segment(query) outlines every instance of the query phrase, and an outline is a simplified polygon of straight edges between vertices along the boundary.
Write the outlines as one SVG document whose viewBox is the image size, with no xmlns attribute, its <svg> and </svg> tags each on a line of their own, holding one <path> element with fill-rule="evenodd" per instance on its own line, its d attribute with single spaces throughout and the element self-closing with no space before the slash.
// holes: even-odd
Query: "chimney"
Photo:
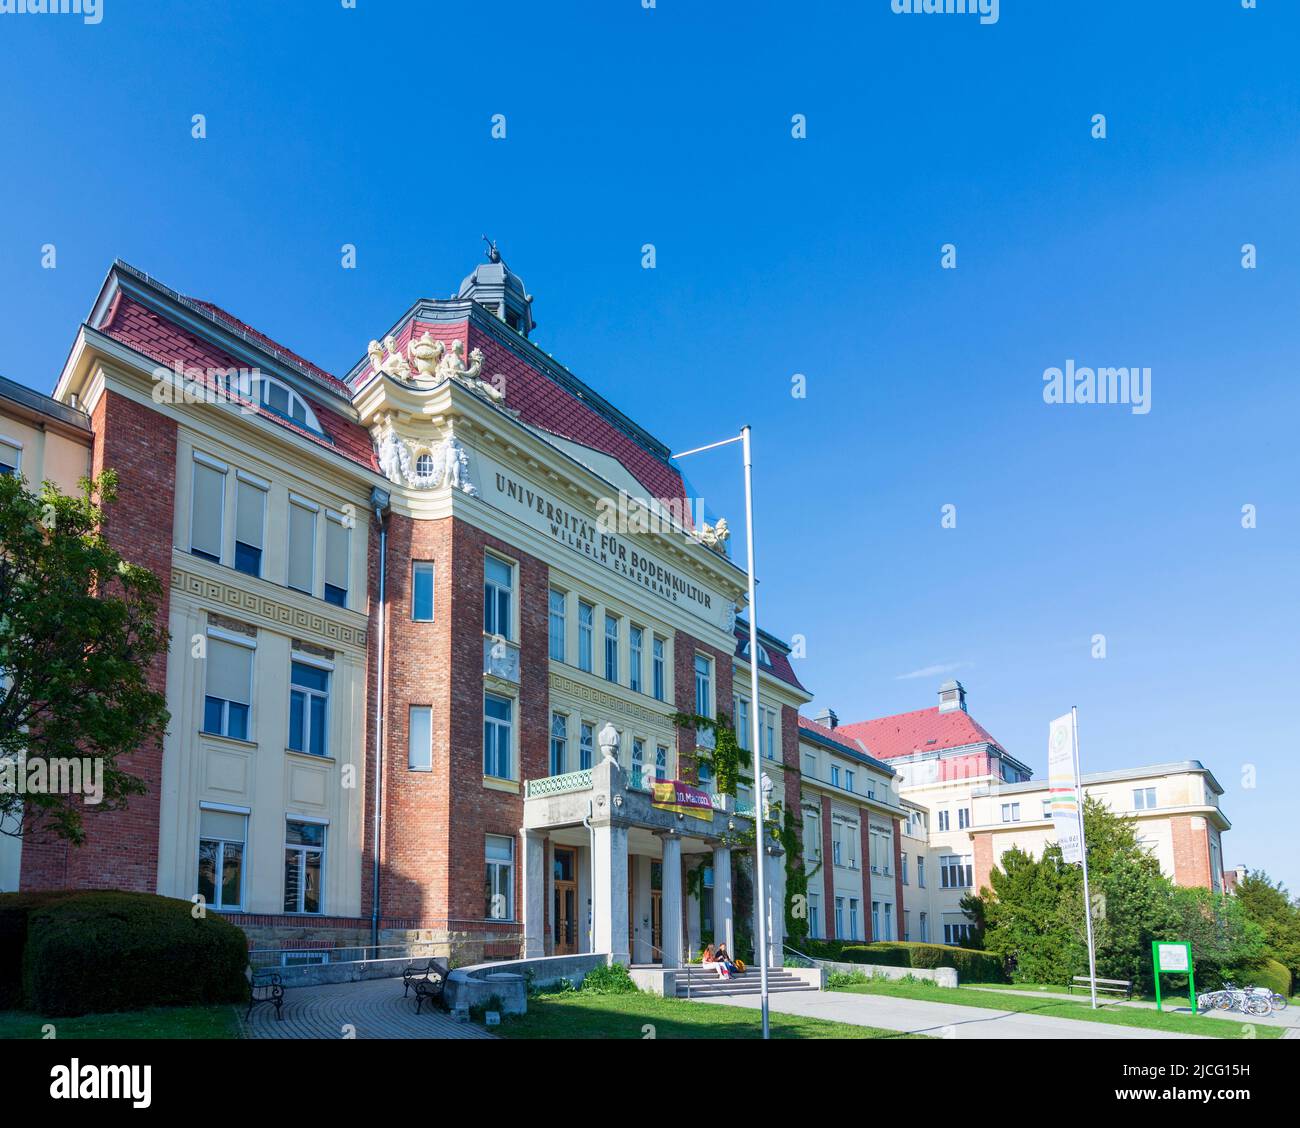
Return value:
<svg viewBox="0 0 1300 1128">
<path fill-rule="evenodd" d="M 814 722 L 832 730 L 836 729 L 838 725 L 838 718 L 835 712 L 829 708 L 825 708 L 818 714 L 814 718 Z"/>
<path fill-rule="evenodd" d="M 956 710 L 968 711 L 966 704 L 966 692 L 962 684 L 954 679 L 942 684 L 939 691 L 939 712 L 944 713 Z"/>
</svg>

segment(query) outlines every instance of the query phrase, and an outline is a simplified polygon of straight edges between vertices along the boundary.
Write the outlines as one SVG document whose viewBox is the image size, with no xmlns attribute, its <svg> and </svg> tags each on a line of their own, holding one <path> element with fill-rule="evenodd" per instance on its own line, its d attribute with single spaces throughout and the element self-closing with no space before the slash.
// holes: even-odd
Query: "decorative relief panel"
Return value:
<svg viewBox="0 0 1300 1128">
<path fill-rule="evenodd" d="M 663 727 L 673 727 L 669 716 L 578 682 L 559 674 L 551 673 L 549 683 L 551 691 L 560 692 L 592 705 L 594 711 L 602 714 L 615 713 L 647 723 Z"/>
<path fill-rule="evenodd" d="M 209 602 L 217 603 L 244 613 L 258 616 L 290 633 L 308 633 L 340 645 L 362 649 L 366 647 L 367 629 L 339 623 L 326 615 L 300 609 L 228 583 L 172 568 L 172 589 Z"/>
</svg>

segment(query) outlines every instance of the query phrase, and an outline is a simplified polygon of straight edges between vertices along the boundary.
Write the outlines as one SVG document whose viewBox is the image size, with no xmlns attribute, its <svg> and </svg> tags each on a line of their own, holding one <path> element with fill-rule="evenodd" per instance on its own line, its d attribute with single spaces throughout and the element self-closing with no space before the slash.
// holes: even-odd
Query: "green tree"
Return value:
<svg viewBox="0 0 1300 1128">
<path fill-rule="evenodd" d="M 1237 885 L 1235 897 L 1246 917 L 1262 928 L 1267 954 L 1291 970 L 1294 981 L 1300 982 L 1300 906 L 1293 902 L 1282 882 L 1274 884 L 1262 870 L 1249 871 Z"/>
<path fill-rule="evenodd" d="M 33 494 L 17 476 L 0 476 L 0 761 L 30 780 L 54 761 L 96 759 L 103 765 L 101 811 L 123 806 L 130 795 L 144 793 L 144 783 L 116 765 L 119 757 L 160 736 L 169 720 L 163 695 L 148 686 L 150 665 L 167 649 L 168 637 L 157 616 L 162 585 L 152 571 L 124 560 L 102 535 L 103 508 L 115 500 L 116 476 L 107 471 L 95 480 L 82 479 L 80 495 L 65 496 L 49 481 Z M 76 844 L 84 840 L 83 807 L 80 797 L 48 791 L 24 794 L 0 789 L 0 831 L 11 835 L 50 834 Z"/>
<path fill-rule="evenodd" d="M 1223 978 L 1244 978 L 1243 971 L 1258 964 L 1266 955 L 1264 930 L 1249 917 L 1245 906 L 1237 898 L 1205 889 L 1173 886 L 1171 890 L 1171 905 L 1175 920 L 1163 939 L 1191 942 L 1198 987 L 1217 987 Z"/>
</svg>

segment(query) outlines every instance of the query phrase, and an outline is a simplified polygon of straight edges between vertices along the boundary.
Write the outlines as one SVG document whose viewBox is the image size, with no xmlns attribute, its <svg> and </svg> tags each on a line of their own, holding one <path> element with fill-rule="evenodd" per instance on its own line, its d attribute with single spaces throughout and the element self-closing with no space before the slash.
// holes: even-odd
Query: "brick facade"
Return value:
<svg viewBox="0 0 1300 1128">
<path fill-rule="evenodd" d="M 119 475 L 117 500 L 105 508 L 103 528 L 105 537 L 126 560 L 148 567 L 161 581 L 158 618 L 167 630 L 170 589 L 177 435 L 176 424 L 167 417 L 116 392 L 105 391 L 92 417 L 93 434 L 92 474 L 113 468 Z M 156 892 L 157 886 L 163 749 L 161 740 L 155 740 L 117 759 L 118 767 L 144 781 L 146 794 L 132 796 L 123 810 L 108 811 L 85 807 L 85 844 L 76 848 L 37 836 L 24 841 L 20 888 L 101 888 Z M 157 657 L 147 676 L 150 688 L 163 693 L 166 687 L 166 654 Z"/>
<path fill-rule="evenodd" d="M 824 930 L 826 939 L 833 940 L 837 938 L 836 933 L 834 909 L 835 898 L 834 885 L 834 861 L 832 851 L 832 819 L 831 800 L 829 796 L 821 796 L 822 870 L 825 898 L 825 925 Z"/>
<path fill-rule="evenodd" d="M 674 644 L 674 701 L 677 711 L 686 714 L 695 714 L 695 679 L 694 662 L 697 652 L 712 658 L 714 686 L 715 713 L 731 713 L 733 689 L 733 655 L 717 649 L 683 632 L 677 632 Z M 693 730 L 681 729 L 677 733 L 678 777 L 681 781 L 696 784 L 698 779 L 695 751 L 695 738 Z"/>
<path fill-rule="evenodd" d="M 1177 816 L 1170 819 L 1174 861 L 1173 881 L 1178 885 L 1212 888 L 1208 828 L 1204 818 L 1197 816 Z"/>
<path fill-rule="evenodd" d="M 863 876 L 864 934 L 868 943 L 875 940 L 873 919 L 871 911 L 872 897 L 872 887 L 870 841 L 870 811 L 859 807 L 861 848 L 861 871 Z"/>
</svg>

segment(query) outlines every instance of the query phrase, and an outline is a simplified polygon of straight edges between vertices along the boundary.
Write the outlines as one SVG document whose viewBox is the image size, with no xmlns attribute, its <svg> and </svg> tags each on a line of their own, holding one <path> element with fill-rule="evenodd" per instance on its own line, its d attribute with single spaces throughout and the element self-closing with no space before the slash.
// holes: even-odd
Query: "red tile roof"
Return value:
<svg viewBox="0 0 1300 1128">
<path fill-rule="evenodd" d="M 97 329 L 161 365 L 172 367 L 178 360 L 183 367 L 203 370 L 248 367 L 244 363 L 202 338 L 127 297 L 120 292 Z M 304 396 L 311 405 L 325 434 L 325 439 L 281 416 L 250 403 L 264 417 L 368 469 L 377 470 L 377 462 L 370 435 L 360 424 L 322 405 L 319 400 Z"/>
<path fill-rule="evenodd" d="M 764 666 L 760 661 L 759 670 L 768 670 L 778 679 L 807 692 L 797 676 L 788 655 L 777 648 L 768 645 L 764 642 L 760 629 L 760 643 L 771 659 L 771 666 Z M 747 624 L 738 621 L 734 632 L 737 639 L 735 657 L 747 663 L 749 658 L 743 653 L 749 642 L 749 632 Z"/>
<path fill-rule="evenodd" d="M 997 740 L 961 708 L 940 714 L 938 706 L 929 708 L 840 726 L 835 730 L 840 739 L 851 738 L 863 744 L 871 755 L 881 759 L 888 759 L 917 752 L 930 752 L 985 742 L 1001 747 Z"/>
<path fill-rule="evenodd" d="M 817 735 L 823 739 L 860 754 L 866 751 L 858 741 L 853 738 L 844 735 L 842 728 L 831 729 L 800 714 L 798 720 L 800 728 Z"/>
</svg>

